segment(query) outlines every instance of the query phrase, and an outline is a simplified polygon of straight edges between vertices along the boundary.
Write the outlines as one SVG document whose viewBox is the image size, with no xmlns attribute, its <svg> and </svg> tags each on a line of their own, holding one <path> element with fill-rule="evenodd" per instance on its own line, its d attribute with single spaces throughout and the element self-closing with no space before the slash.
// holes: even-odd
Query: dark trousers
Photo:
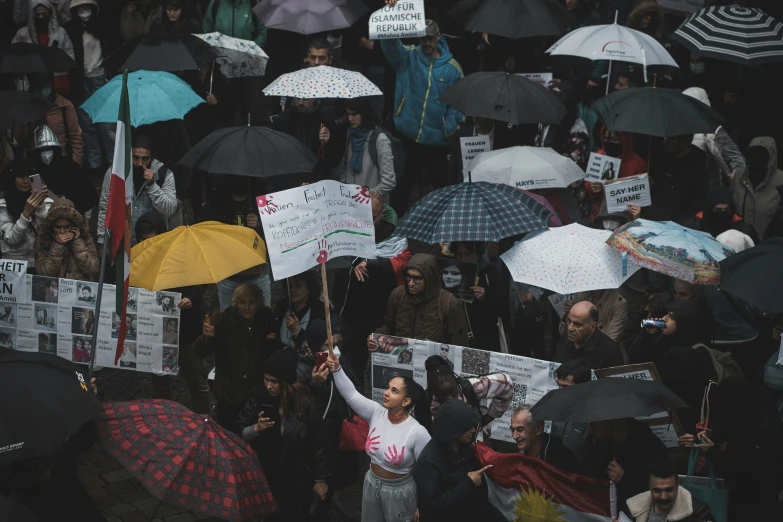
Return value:
<svg viewBox="0 0 783 522">
<path fill-rule="evenodd" d="M 403 215 L 407 209 L 410 201 L 412 187 L 416 182 L 422 190 L 421 196 L 426 195 L 425 187 L 431 186 L 436 189 L 446 186 L 448 182 L 448 167 L 447 162 L 448 148 L 425 145 L 418 143 L 404 135 L 398 135 L 403 145 L 406 157 L 404 174 L 400 180 L 398 176 L 396 186 L 391 195 L 391 205 L 397 212 L 399 216 Z"/>
</svg>

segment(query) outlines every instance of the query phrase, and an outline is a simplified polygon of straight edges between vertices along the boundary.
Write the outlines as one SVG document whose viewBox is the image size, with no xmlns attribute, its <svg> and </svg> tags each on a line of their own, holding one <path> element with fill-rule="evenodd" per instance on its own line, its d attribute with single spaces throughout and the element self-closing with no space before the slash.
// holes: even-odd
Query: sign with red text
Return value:
<svg viewBox="0 0 783 522">
<path fill-rule="evenodd" d="M 346 256 L 353 256 L 372 259 L 376 258 L 374 225 L 372 217 L 369 188 L 360 186 L 344 184 L 331 180 L 320 182 L 270 194 L 259 196 L 257 202 L 273 273 L 275 279 L 283 279 L 303 272 L 332 258 Z"/>
</svg>

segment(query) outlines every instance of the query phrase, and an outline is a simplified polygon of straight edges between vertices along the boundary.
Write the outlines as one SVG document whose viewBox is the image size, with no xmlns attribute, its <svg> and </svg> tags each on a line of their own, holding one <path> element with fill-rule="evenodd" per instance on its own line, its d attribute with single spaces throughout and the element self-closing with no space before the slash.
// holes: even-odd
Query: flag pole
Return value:
<svg viewBox="0 0 783 522">
<path fill-rule="evenodd" d="M 94 329 L 92 335 L 90 361 L 87 381 L 90 382 L 92 378 L 97 349 L 97 335 L 99 327 L 100 310 L 102 299 L 102 292 L 105 276 L 105 268 L 107 253 L 110 242 L 110 231 L 105 228 L 104 241 L 101 257 L 100 268 L 96 301 L 96 319 L 94 323 Z"/>
<path fill-rule="evenodd" d="M 321 263 L 321 268 L 322 288 L 324 300 L 326 326 L 327 332 L 327 338 L 330 356 L 334 356 L 332 338 L 332 333 L 328 289 L 327 276 L 325 263 Z"/>
</svg>

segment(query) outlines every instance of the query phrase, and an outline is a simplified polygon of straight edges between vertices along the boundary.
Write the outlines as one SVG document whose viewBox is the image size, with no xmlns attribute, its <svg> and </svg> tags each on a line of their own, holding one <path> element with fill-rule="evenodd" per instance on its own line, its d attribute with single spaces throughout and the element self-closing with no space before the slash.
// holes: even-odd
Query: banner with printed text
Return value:
<svg viewBox="0 0 783 522">
<path fill-rule="evenodd" d="M 336 257 L 351 256 L 374 259 L 376 255 L 375 244 L 375 232 L 371 208 L 369 189 L 361 186 L 344 184 L 331 180 L 320 182 L 257 197 L 257 202 L 274 277 L 278 280 L 296 275 Z"/>
</svg>

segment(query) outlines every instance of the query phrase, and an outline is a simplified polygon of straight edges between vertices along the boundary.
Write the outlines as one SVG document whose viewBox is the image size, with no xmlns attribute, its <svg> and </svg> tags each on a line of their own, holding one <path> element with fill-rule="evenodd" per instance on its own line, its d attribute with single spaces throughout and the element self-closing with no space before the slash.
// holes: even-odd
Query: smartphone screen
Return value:
<svg viewBox="0 0 783 522">
<path fill-rule="evenodd" d="M 42 182 L 39 174 L 34 174 L 29 176 L 29 180 L 31 184 L 33 193 L 34 192 L 41 192 L 42 188 Z"/>
<path fill-rule="evenodd" d="M 278 407 L 273 405 L 266 404 L 262 404 L 261 407 L 265 417 L 269 419 L 275 423 L 275 427 L 280 425 L 280 415 Z"/>
</svg>

